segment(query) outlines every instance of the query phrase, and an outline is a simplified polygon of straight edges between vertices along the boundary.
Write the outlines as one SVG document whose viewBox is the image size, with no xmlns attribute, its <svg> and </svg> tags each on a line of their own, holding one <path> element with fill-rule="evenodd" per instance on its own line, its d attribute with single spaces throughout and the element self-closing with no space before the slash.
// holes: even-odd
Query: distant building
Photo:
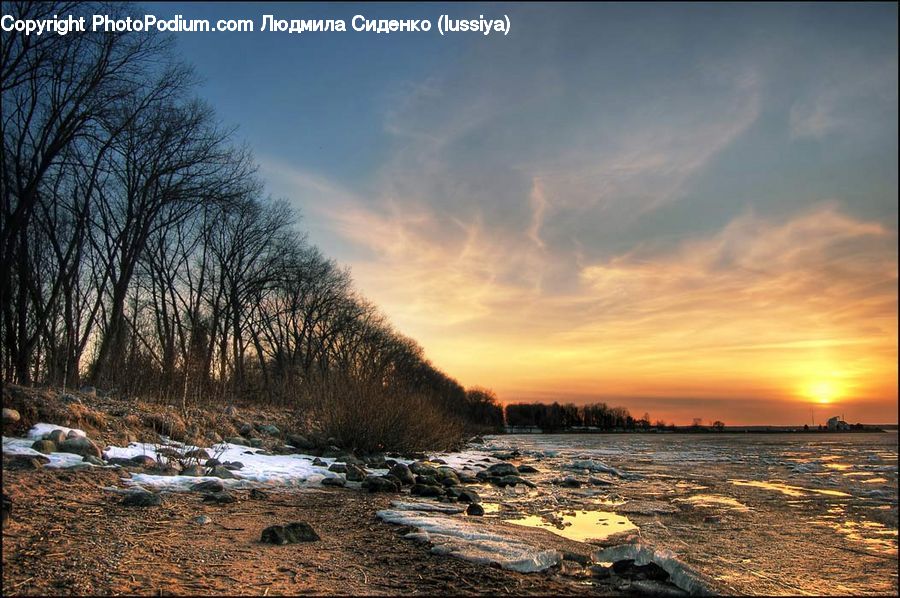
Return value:
<svg viewBox="0 0 900 598">
<path fill-rule="evenodd" d="M 850 425 L 846 422 L 842 420 L 839 416 L 835 416 L 827 420 L 827 429 L 830 431 L 846 431 L 850 429 Z"/>
</svg>

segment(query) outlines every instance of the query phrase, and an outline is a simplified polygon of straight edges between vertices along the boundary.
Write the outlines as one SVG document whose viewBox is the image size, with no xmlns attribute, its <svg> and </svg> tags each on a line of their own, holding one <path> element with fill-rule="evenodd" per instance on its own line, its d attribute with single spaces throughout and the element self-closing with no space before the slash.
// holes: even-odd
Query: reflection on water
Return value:
<svg viewBox="0 0 900 598">
<path fill-rule="evenodd" d="M 610 512 L 600 511 L 577 511 L 543 516 L 533 515 L 518 519 L 509 519 L 504 521 L 518 525 L 546 529 L 556 534 L 572 540 L 584 542 L 591 540 L 603 540 L 617 534 L 638 529 L 627 517 Z"/>
<path fill-rule="evenodd" d="M 681 499 L 676 499 L 672 502 L 681 502 L 700 507 L 719 508 L 724 507 L 734 511 L 745 512 L 751 510 L 746 505 L 733 498 L 725 496 L 710 494 L 699 494 L 693 496 Z"/>
<path fill-rule="evenodd" d="M 835 490 L 811 488 L 807 488 L 789 485 L 779 482 L 752 481 L 742 480 L 730 480 L 731 483 L 740 486 L 745 486 L 756 487 L 780 492 L 789 496 L 796 497 L 802 497 L 807 495 L 807 493 L 814 493 L 831 496 L 842 497 L 848 497 L 853 496 L 847 493 Z"/>
</svg>

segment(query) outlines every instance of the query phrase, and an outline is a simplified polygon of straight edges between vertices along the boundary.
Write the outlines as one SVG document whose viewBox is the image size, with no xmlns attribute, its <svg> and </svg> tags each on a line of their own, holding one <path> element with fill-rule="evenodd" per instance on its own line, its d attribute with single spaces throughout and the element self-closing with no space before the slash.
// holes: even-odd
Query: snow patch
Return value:
<svg viewBox="0 0 900 598">
<path fill-rule="evenodd" d="M 51 468 L 66 468 L 78 466 L 83 466 L 92 467 L 94 466 L 84 461 L 82 456 L 70 453 L 63 453 L 57 452 L 47 455 L 30 448 L 35 440 L 29 439 L 2 437 L 2 438 L 2 451 L 7 454 L 14 455 L 22 455 L 44 457 L 50 460 L 44 466 Z"/>
<path fill-rule="evenodd" d="M 41 439 L 46 434 L 58 429 L 63 431 L 67 435 L 72 432 L 79 436 L 86 437 L 86 433 L 80 429 L 72 428 L 46 423 L 36 423 L 29 431 L 27 435 L 28 438 L 35 440 Z"/>
</svg>

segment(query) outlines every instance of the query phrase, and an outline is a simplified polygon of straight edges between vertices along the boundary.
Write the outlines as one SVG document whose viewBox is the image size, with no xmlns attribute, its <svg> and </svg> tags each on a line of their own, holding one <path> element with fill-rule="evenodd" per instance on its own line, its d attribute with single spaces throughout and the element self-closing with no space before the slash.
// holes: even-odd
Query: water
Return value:
<svg viewBox="0 0 900 598">
<path fill-rule="evenodd" d="M 488 505 L 487 516 L 546 529 L 570 538 L 603 546 L 637 540 L 675 551 L 683 561 L 713 579 L 721 592 L 749 594 L 897 594 L 898 584 L 898 438 L 895 431 L 882 434 L 548 435 L 517 435 L 490 437 L 481 455 L 468 453 L 456 466 L 474 465 L 479 457 L 517 450 L 522 454 L 512 462 L 535 466 L 541 473 L 525 476 L 539 484 L 535 490 L 521 487 L 481 491 Z M 565 488 L 548 483 L 570 475 L 582 483 L 581 488 Z"/>
</svg>

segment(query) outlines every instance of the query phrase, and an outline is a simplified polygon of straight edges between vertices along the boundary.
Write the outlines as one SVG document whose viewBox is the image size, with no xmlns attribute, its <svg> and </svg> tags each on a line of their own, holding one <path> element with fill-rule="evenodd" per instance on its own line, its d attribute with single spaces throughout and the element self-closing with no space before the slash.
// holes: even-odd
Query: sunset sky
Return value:
<svg viewBox="0 0 900 598">
<path fill-rule="evenodd" d="M 896 5 L 452 5 L 450 15 L 469 18 L 510 15 L 511 35 L 328 33 L 179 34 L 179 50 L 205 80 L 200 92 L 253 149 L 270 192 L 299 208 L 311 242 L 350 269 L 360 291 L 381 307 L 400 331 L 418 340 L 434 363 L 463 384 L 492 387 L 505 403 L 523 400 L 604 401 L 684 425 L 696 417 L 734 424 L 800 424 L 844 413 L 849 421 L 897 422 L 898 272 L 898 38 Z M 146 5 L 148 12 L 192 18 L 345 18 L 427 18 L 435 22 L 445 10 L 437 5 Z"/>
</svg>

